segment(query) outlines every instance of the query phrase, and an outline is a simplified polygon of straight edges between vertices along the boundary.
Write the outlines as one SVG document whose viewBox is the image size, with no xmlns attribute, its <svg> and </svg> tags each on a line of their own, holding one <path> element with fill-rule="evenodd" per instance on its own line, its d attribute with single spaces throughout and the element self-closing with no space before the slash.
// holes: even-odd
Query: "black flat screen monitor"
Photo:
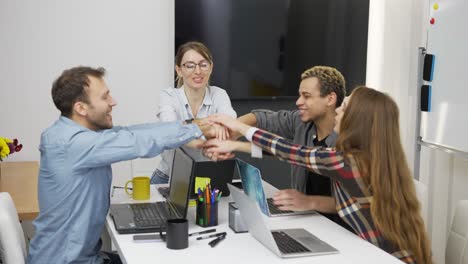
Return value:
<svg viewBox="0 0 468 264">
<path fill-rule="evenodd" d="M 210 83 L 226 90 L 232 99 L 248 99 L 256 97 L 297 97 L 301 72 L 315 65 L 324 65 L 337 68 L 346 78 L 348 94 L 355 86 L 365 84 L 366 74 L 367 44 L 369 12 L 369 0 L 187 0 L 175 0 L 175 39 L 176 51 L 180 44 L 193 40 L 205 43 L 213 54 L 214 68 Z"/>
</svg>

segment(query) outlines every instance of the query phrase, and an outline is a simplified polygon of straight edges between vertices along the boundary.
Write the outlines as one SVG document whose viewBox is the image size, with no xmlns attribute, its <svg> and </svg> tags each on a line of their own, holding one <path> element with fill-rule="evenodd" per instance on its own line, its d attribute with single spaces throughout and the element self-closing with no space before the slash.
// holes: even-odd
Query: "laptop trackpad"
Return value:
<svg viewBox="0 0 468 264">
<path fill-rule="evenodd" d="M 324 252 L 332 250 L 333 248 L 331 247 L 326 243 L 322 241 L 316 237 L 308 237 L 301 236 L 303 237 L 296 237 L 296 240 L 304 245 L 310 250 L 313 252 Z"/>
<path fill-rule="evenodd" d="M 308 245 L 317 245 L 322 244 L 317 239 L 310 237 L 298 237 L 295 239 L 302 243 Z"/>
</svg>

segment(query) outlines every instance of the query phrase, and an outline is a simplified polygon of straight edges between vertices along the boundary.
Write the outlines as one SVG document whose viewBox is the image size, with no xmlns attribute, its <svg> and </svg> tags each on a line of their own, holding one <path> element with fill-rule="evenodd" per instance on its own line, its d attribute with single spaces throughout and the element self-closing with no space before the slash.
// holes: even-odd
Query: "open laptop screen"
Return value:
<svg viewBox="0 0 468 264">
<path fill-rule="evenodd" d="M 265 215 L 269 215 L 268 212 L 268 206 L 263 188 L 261 174 L 259 169 L 239 159 L 236 160 L 238 168 L 244 191 L 250 198 L 256 200 L 260 208 Z"/>
<path fill-rule="evenodd" d="M 179 148 L 175 150 L 171 179 L 171 186 L 168 199 L 178 212 L 179 215 L 184 216 L 188 206 L 188 197 L 190 188 L 191 180 L 191 176 L 193 168 L 194 163 L 193 159 L 188 156 L 182 149 Z"/>
<path fill-rule="evenodd" d="M 235 164 L 235 160 L 226 160 L 214 162 L 204 156 L 201 151 L 193 148 L 182 147 L 183 151 L 195 161 L 194 168 L 192 179 L 192 185 L 190 195 L 190 199 L 197 199 L 197 187 L 203 188 L 207 181 L 211 184 L 211 188 L 215 188 L 220 190 L 223 196 L 229 196 L 230 193 L 226 183 L 231 183 L 234 174 Z M 203 186 L 199 184 L 204 183 Z"/>
</svg>

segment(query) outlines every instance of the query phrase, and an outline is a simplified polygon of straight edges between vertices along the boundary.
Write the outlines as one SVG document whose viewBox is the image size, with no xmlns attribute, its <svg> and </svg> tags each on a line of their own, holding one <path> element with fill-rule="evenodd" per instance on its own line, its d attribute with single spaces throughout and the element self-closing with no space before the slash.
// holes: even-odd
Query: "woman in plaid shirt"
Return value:
<svg viewBox="0 0 468 264">
<path fill-rule="evenodd" d="M 281 159 L 295 165 L 304 166 L 317 173 L 331 178 L 337 211 L 342 219 L 351 226 L 357 235 L 407 263 L 432 264 L 432 259 L 429 244 L 420 212 L 420 205 L 416 196 L 412 175 L 409 169 L 401 143 L 399 125 L 399 113 L 397 105 L 388 95 L 366 87 L 360 87 L 355 89 L 349 99 L 348 106 L 345 101 L 337 111 L 335 130 L 340 134 L 335 148 L 313 148 L 292 144 L 282 138 L 268 132 L 250 127 L 231 118 L 219 115 L 211 118 L 215 122 L 220 123 L 245 135 L 251 142 Z M 205 151 L 222 153 L 234 151 L 250 152 L 251 147 L 244 142 L 210 140 L 205 145 Z"/>
</svg>

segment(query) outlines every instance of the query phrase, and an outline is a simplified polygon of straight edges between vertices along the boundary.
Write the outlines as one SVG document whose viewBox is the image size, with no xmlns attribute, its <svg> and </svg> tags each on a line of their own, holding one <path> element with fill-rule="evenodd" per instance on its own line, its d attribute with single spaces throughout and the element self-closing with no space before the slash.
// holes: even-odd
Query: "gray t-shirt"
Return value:
<svg viewBox="0 0 468 264">
<path fill-rule="evenodd" d="M 252 113 L 256 116 L 258 128 L 263 129 L 276 134 L 290 140 L 294 143 L 309 146 L 314 146 L 314 140 L 316 136 L 316 128 L 313 122 L 308 122 L 306 123 L 301 121 L 298 110 L 288 111 L 290 110 L 283 110 L 275 112 L 268 110 L 253 110 Z M 321 195 L 330 195 L 330 181 L 328 178 L 318 175 L 313 181 L 313 186 L 308 186 L 309 172 L 306 168 L 292 165 L 291 168 L 291 187 L 306 194 Z M 334 147 L 336 142 L 337 135 L 334 131 L 325 140 L 325 145 L 329 147 Z"/>
</svg>

